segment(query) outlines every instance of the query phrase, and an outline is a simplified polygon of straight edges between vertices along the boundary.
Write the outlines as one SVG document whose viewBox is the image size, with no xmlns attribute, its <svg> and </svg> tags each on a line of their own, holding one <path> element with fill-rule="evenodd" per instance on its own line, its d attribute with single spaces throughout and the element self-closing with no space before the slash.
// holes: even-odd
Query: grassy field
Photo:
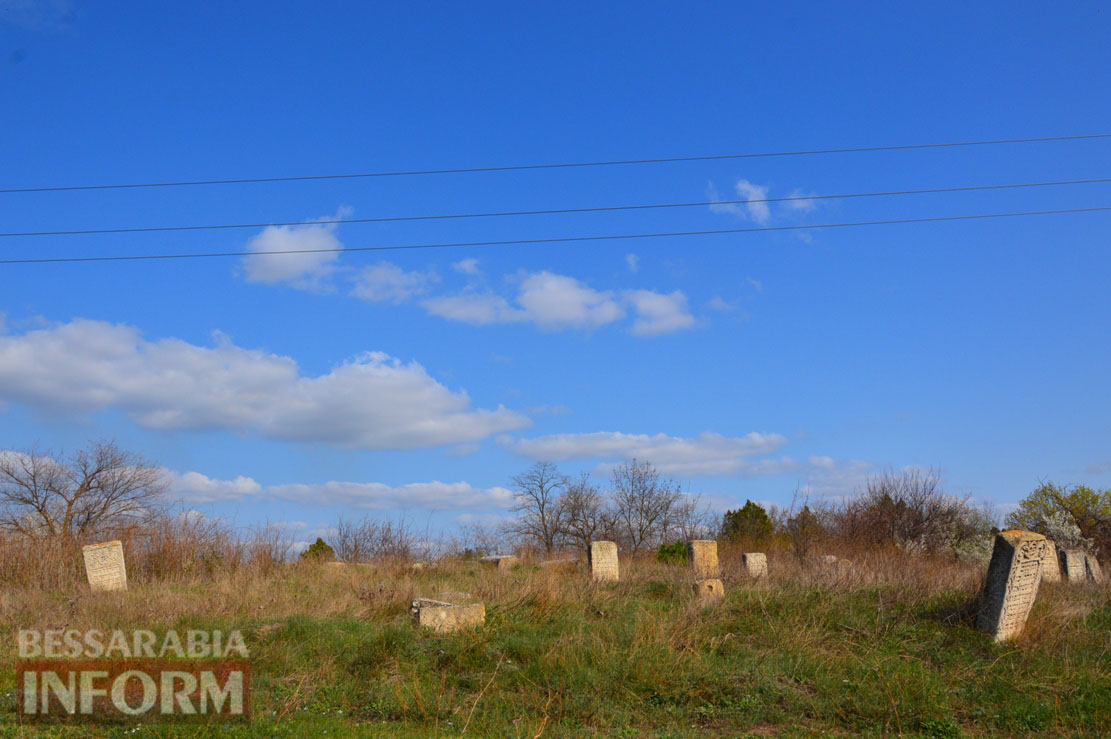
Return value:
<svg viewBox="0 0 1111 739">
<path fill-rule="evenodd" d="M 473 561 L 454 560 L 414 571 L 404 564 L 345 567 L 311 565 L 134 583 L 127 594 L 91 594 L 84 586 L 0 590 L 0 643 L 7 645 L 0 687 L 0 734 L 16 736 L 141 735 L 330 736 L 645 736 L 884 735 L 945 737 L 1003 735 L 1106 736 L 1111 726 L 1111 589 L 1044 584 L 1024 637 L 1000 646 L 969 626 L 983 568 L 898 556 L 856 556 L 853 573 L 840 579 L 801 564 L 788 554 L 770 555 L 771 578 L 753 583 L 742 578 L 733 553 L 722 553 L 726 602 L 703 609 L 693 602 L 686 571 L 679 566 L 623 561 L 623 582 L 595 586 L 584 573 L 526 564 L 502 572 Z M 246 636 L 253 670 L 252 722 L 236 726 L 167 725 L 104 727 L 17 724 L 15 709 L 15 629 L 20 628 L 241 629 Z M 407 612 L 410 600 L 451 591 L 469 593 L 487 604 L 487 623 L 475 631 L 446 635 L 417 632 Z"/>
</svg>

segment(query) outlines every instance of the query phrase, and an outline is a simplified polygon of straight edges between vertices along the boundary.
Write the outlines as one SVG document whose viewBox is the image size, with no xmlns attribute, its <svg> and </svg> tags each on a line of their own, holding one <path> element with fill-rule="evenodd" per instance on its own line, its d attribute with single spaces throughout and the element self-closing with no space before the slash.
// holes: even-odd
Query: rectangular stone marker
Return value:
<svg viewBox="0 0 1111 739">
<path fill-rule="evenodd" d="M 419 628 L 426 627 L 437 633 L 446 633 L 484 624 L 485 612 L 484 603 L 458 604 L 428 599 L 418 599 L 413 602 L 411 610 L 414 625 Z"/>
<path fill-rule="evenodd" d="M 716 540 L 692 540 L 687 543 L 690 566 L 697 579 L 711 579 L 719 577 L 720 572 Z"/>
<path fill-rule="evenodd" d="M 766 577 L 768 572 L 766 553 L 745 553 L 741 556 L 743 566 L 748 576 L 752 578 Z"/>
<path fill-rule="evenodd" d="M 693 592 L 702 605 L 709 605 L 722 602 L 724 598 L 724 585 L 720 579 L 702 579 L 693 584 Z"/>
<path fill-rule="evenodd" d="M 1086 571 L 1090 580 L 1096 583 L 1101 583 L 1103 580 L 1101 567 L 1097 559 L 1092 555 L 1086 555 L 1085 559 Z"/>
<path fill-rule="evenodd" d="M 127 577 L 122 544 L 118 539 L 106 543 L 84 546 L 82 552 L 88 580 L 90 587 L 93 591 L 127 591 Z"/>
<path fill-rule="evenodd" d="M 592 578 L 596 582 L 614 582 L 619 581 L 619 564 L 617 543 L 610 541 L 595 541 L 590 543 L 589 556 Z"/>
<path fill-rule="evenodd" d="M 1046 553 L 1042 561 L 1042 582 L 1060 582 L 1061 578 L 1060 564 L 1056 552 L 1056 546 L 1053 541 L 1047 539 L 1047 544 Z"/>
<path fill-rule="evenodd" d="M 1063 549 L 1059 550 L 1058 555 L 1060 563 L 1060 569 L 1063 574 L 1065 579 L 1071 583 L 1082 583 L 1087 580 L 1086 561 L 1087 554 L 1082 550 L 1076 548 L 1072 549 Z"/>
<path fill-rule="evenodd" d="M 1044 536 L 1030 531 L 1010 530 L 999 533 L 996 537 L 985 583 L 976 624 L 977 629 L 992 634 L 997 643 L 1017 637 L 1022 631 L 1037 594 L 1041 579 L 1047 541 Z"/>
<path fill-rule="evenodd" d="M 519 563 L 519 558 L 514 555 L 495 555 L 491 556 L 483 557 L 481 561 L 488 564 L 494 565 L 499 569 L 507 569 Z"/>
</svg>

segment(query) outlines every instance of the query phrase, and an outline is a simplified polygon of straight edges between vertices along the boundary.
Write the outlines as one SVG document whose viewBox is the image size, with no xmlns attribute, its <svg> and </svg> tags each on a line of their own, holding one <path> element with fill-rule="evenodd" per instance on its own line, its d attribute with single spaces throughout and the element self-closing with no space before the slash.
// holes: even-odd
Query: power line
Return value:
<svg viewBox="0 0 1111 739">
<path fill-rule="evenodd" d="M 416 170 L 247 178 L 61 186 L 29 187 L 0 189 L 1 194 L 82 191 L 265 183 L 456 174 L 598 167 L 668 163 L 712 161 L 851 153 L 878 152 L 1014 144 L 1056 142 L 1111 138 L 1111 133 L 1080 135 L 896 145 L 714 155 L 559 163 Z"/>
<path fill-rule="evenodd" d="M 787 196 L 773 198 L 663 203 L 520 211 L 482 212 L 365 218 L 340 218 L 305 221 L 285 221 L 250 223 L 189 225 L 19 232 L 0 232 L 0 238 L 145 233 L 240 229 L 274 227 L 400 222 L 547 215 L 554 215 L 684 208 L 696 207 L 842 199 L 981 191 L 1073 185 L 1110 183 L 1111 178 L 971 186 L 840 194 Z"/>
<path fill-rule="evenodd" d="M 1111 206 L 1081 208 L 981 214 L 954 216 L 940 216 L 903 219 L 819 224 L 673 232 L 564 237 L 551 238 L 399 245 L 319 249 L 307 249 L 170 254 L 15 259 L 0 260 L 0 264 L 14 264 L 156 260 L 320 253 L 362 252 L 537 244 L 545 244 L 696 236 L 802 230 L 961 221 L 1060 214 L 1069 214 L 1111 211 Z"/>
</svg>

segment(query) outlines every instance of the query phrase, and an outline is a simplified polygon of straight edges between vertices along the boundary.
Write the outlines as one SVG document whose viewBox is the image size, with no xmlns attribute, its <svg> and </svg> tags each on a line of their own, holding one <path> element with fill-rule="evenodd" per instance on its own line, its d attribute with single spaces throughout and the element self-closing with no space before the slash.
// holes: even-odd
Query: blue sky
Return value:
<svg viewBox="0 0 1111 739">
<path fill-rule="evenodd" d="M 878 468 L 940 466 L 950 491 L 1013 504 L 1042 479 L 1111 486 L 1108 213 L 628 241 L 150 262 L 0 266 L 0 448 L 74 448 L 109 437 L 165 466 L 186 506 L 245 525 L 281 520 L 306 538 L 342 515 L 407 516 L 438 528 L 505 514 L 508 479 L 538 458 L 597 473 L 632 456 L 649 461 L 719 507 L 756 500 L 787 504 L 798 487 L 814 496 L 849 494 Z M 1104 4 L 840 4 L 436 4 L 112 4 L 0 0 L 0 188 L 468 167 L 1067 135 L 1111 132 L 1111 20 Z M 779 197 L 1110 177 L 1111 139 L 1069 142 L 579 169 L 177 188 L 0 195 L 0 228 L 15 231 L 355 218 Z M 8 258 L 371 246 L 794 225 L 1111 205 L 1111 184 L 1018 190 L 570 215 L 178 233 L 2 239 Z"/>
</svg>

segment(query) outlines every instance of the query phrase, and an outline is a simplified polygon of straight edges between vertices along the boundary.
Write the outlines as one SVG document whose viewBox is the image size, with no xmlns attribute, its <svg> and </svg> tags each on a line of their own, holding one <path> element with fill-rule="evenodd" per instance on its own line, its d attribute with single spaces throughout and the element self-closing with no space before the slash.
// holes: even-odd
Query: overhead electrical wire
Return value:
<svg viewBox="0 0 1111 739">
<path fill-rule="evenodd" d="M 291 254 L 391 251 L 469 247 L 567 243 L 680 237 L 802 230 L 978 220 L 1060 214 L 1073 214 L 1111 211 L 1111 205 L 1097 207 L 930 217 L 833 223 L 672 232 L 504 240 L 335 248 L 165 254 L 11 259 L 0 260 L 0 265 L 80 262 L 107 262 L 257 256 Z"/>
<path fill-rule="evenodd" d="M 337 218 L 306 221 L 282 221 L 249 223 L 188 225 L 15 232 L 0 232 L 0 238 L 92 235 L 242 229 L 254 228 L 425 221 L 547 215 L 556 215 L 686 208 L 785 202 L 795 202 L 982 191 L 1109 183 L 1111 178 L 1073 180 L 904 190 L 857 193 L 817 195 L 803 195 L 756 199 L 700 201 L 538 210 L 397 216 L 365 218 Z"/>
<path fill-rule="evenodd" d="M 3 188 L 0 194 L 63 192 L 244 184 L 418 176 L 600 167 L 689 162 L 715 161 L 855 153 L 934 149 L 1012 144 L 1059 142 L 1111 138 L 1111 133 L 1058 136 L 894 145 L 710 155 L 554 163 L 434 169 L 265 177 L 102 184 Z"/>
</svg>

